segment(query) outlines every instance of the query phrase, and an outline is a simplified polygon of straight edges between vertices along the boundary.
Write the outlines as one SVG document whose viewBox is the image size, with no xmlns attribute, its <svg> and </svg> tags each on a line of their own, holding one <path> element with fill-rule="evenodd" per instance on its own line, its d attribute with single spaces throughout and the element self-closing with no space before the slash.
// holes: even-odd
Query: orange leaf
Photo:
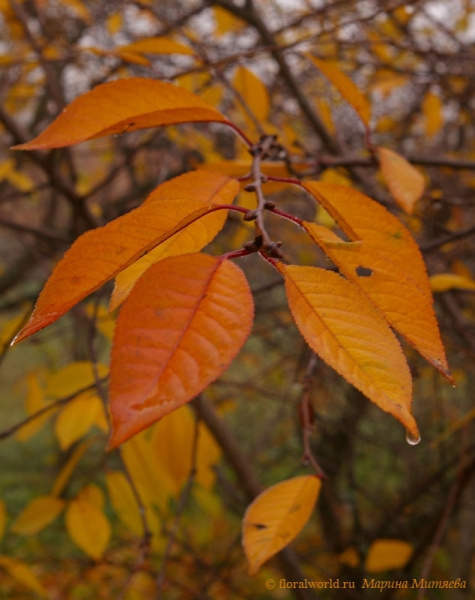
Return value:
<svg viewBox="0 0 475 600">
<path fill-rule="evenodd" d="M 371 107 L 368 101 L 351 79 L 342 72 L 334 65 L 317 58 L 309 54 L 306 54 L 307 58 L 312 61 L 317 68 L 321 71 L 338 90 L 341 94 L 356 111 L 364 123 L 368 128 L 371 116 Z"/>
<path fill-rule="evenodd" d="M 43 328 L 58 319 L 73 306 L 143 255 L 188 225 L 216 208 L 214 202 L 231 203 L 239 189 L 239 183 L 223 175 L 197 171 L 176 178 L 161 185 L 153 192 L 142 206 L 100 228 L 87 232 L 78 238 L 53 271 L 40 295 L 31 319 L 15 340 L 17 342 Z"/>
<path fill-rule="evenodd" d="M 355 190 L 345 186 L 312 182 L 303 184 L 304 188 L 318 200 L 338 223 L 348 236 L 346 224 L 363 240 L 358 252 L 343 245 L 339 247 L 327 245 L 318 230 L 318 226 L 312 223 L 304 223 L 305 229 L 335 263 L 346 277 L 358 285 L 382 311 L 391 326 L 405 337 L 410 344 L 417 350 L 447 378 L 452 381 L 449 371 L 434 312 L 429 280 L 419 248 L 404 225 L 381 205 Z"/>
<path fill-rule="evenodd" d="M 117 50 L 135 53 L 160 54 L 185 54 L 190 55 L 194 54 L 193 50 L 190 47 L 180 43 L 168 37 L 161 36 L 159 37 L 154 37 L 144 38 L 123 46 L 120 46 Z"/>
<path fill-rule="evenodd" d="M 400 420 L 414 439 L 419 437 L 417 426 L 410 411 L 412 391 L 411 375 L 399 343 L 384 318 L 365 294 L 350 282 L 334 272 L 314 267 L 288 266 L 279 263 L 278 268 L 285 277 L 286 289 L 291 311 L 299 329 L 310 347 L 333 368 L 377 405 Z"/>
<path fill-rule="evenodd" d="M 50 126 L 32 141 L 13 147 L 16 149 L 33 150 L 64 147 L 111 134 L 120 134 L 141 129 L 188 122 L 229 122 L 223 115 L 196 95 L 168 83 L 151 79 L 134 77 L 114 81 L 100 85 L 82 95 L 69 104 Z"/>
<path fill-rule="evenodd" d="M 197 252 L 213 240 L 224 224 L 228 211 L 218 211 L 213 213 L 206 215 L 179 232 L 135 262 L 117 275 L 110 303 L 110 311 L 115 310 L 128 296 L 136 282 L 151 265 L 168 257 L 190 253 Z"/>
<path fill-rule="evenodd" d="M 255 574 L 263 563 L 287 545 L 297 536 L 308 520 L 314 508 L 321 486 L 321 480 L 314 476 L 299 476 L 277 484 L 269 488 L 259 495 L 248 508 L 243 518 L 243 545 L 250 567 L 250 575 Z"/>
<path fill-rule="evenodd" d="M 165 259 L 150 267 L 137 283 L 122 308 L 117 322 L 111 360 L 110 396 L 112 427 L 111 449 L 117 446 L 175 409 L 189 401 L 203 390 L 227 368 L 249 335 L 253 317 L 253 305 L 249 287 L 242 271 L 229 261 L 203 254 L 189 254 Z"/>
<path fill-rule="evenodd" d="M 381 171 L 391 194 L 398 204 L 406 213 L 411 214 L 413 213 L 414 206 L 423 194 L 425 185 L 424 178 L 420 172 L 416 169 L 404 158 L 395 152 L 386 148 L 378 147 L 378 154 Z"/>
</svg>

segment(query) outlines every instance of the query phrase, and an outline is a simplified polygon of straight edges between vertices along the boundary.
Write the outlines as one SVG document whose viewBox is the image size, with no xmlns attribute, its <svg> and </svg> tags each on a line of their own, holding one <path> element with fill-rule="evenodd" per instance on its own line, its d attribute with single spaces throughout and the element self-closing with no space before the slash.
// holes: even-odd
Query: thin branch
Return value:
<svg viewBox="0 0 475 600">
<path fill-rule="evenodd" d="M 157 587 L 157 600 L 161 600 L 165 581 L 165 574 L 167 563 L 169 559 L 172 548 L 175 542 L 181 517 L 185 509 L 189 499 L 196 474 L 197 458 L 197 453 L 199 437 L 199 414 L 196 415 L 191 452 L 191 465 L 189 474 L 185 485 L 181 493 L 174 519 L 169 534 L 167 543 L 162 560 L 161 567 L 156 579 Z"/>
<path fill-rule="evenodd" d="M 94 383 L 75 392 L 65 397 L 55 401 L 19 422 L 12 426 L 0 432 L 0 440 L 6 439 L 17 432 L 20 429 L 45 414 L 73 400 L 78 396 L 83 393 L 95 388 L 96 384 Z M 108 378 L 103 378 L 99 381 L 103 382 Z"/>
</svg>

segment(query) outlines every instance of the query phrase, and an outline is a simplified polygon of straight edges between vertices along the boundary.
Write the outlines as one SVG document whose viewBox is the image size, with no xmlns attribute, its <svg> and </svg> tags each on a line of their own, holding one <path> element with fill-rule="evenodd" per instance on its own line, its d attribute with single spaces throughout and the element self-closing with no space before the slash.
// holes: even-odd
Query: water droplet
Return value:
<svg viewBox="0 0 475 600">
<path fill-rule="evenodd" d="M 458 385 L 454 384 L 451 386 L 456 389 L 458 387 L 456 386 Z"/>
<path fill-rule="evenodd" d="M 421 440 L 421 436 L 419 434 L 417 437 L 413 436 L 413 435 L 411 432 L 407 431 L 406 434 L 406 439 L 407 443 L 414 446 L 415 445 L 419 444 Z"/>
</svg>

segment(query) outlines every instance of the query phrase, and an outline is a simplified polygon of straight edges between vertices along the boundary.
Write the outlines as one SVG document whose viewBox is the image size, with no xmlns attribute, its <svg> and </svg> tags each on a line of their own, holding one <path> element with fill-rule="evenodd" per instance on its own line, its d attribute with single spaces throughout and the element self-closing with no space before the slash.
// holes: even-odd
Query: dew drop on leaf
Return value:
<svg viewBox="0 0 475 600">
<path fill-rule="evenodd" d="M 406 439 L 407 443 L 414 446 L 415 445 L 419 444 L 421 440 L 421 436 L 416 437 L 408 431 L 406 433 Z"/>
</svg>

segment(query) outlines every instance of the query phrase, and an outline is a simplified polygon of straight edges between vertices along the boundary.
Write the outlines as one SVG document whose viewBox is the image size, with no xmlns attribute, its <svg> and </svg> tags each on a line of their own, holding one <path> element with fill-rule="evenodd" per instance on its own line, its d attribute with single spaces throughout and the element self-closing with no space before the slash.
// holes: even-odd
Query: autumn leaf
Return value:
<svg viewBox="0 0 475 600">
<path fill-rule="evenodd" d="M 430 277 L 430 284 L 433 292 L 444 292 L 453 289 L 458 289 L 462 290 L 475 291 L 475 281 L 469 277 L 452 273 L 440 273 Z"/>
<path fill-rule="evenodd" d="M 143 524 L 136 498 L 133 493 L 131 486 L 126 477 L 122 472 L 116 471 L 112 471 L 105 474 L 108 493 L 112 505 L 120 520 L 135 534 L 139 535 L 143 533 Z"/>
<path fill-rule="evenodd" d="M 399 206 L 408 214 L 412 214 L 416 203 L 423 194 L 425 185 L 424 178 L 420 172 L 407 161 L 404 157 L 393 151 L 383 147 L 379 147 L 377 151 L 382 174 L 391 194 Z"/>
<path fill-rule="evenodd" d="M 222 228 L 227 216 L 227 211 L 221 210 L 204 216 L 177 233 L 128 267 L 117 275 L 109 307 L 111 311 L 120 306 L 129 294 L 136 282 L 151 265 L 168 257 L 189 253 L 197 252 L 210 243 Z"/>
<path fill-rule="evenodd" d="M 65 451 L 75 442 L 85 435 L 91 428 L 100 419 L 104 412 L 103 404 L 99 396 L 95 393 L 84 393 L 77 397 L 62 408 L 55 422 L 54 428 L 56 437 L 62 450 Z"/>
<path fill-rule="evenodd" d="M 223 175 L 197 171 L 175 178 L 159 187 L 142 206 L 112 221 L 104 226 L 88 232 L 79 237 L 56 266 L 41 292 L 30 321 L 14 340 L 18 342 L 55 321 L 72 307 L 143 255 L 201 217 L 217 209 L 216 201 L 227 204 L 232 202 L 239 188 L 238 182 Z"/>
<path fill-rule="evenodd" d="M 190 55 L 194 54 L 193 50 L 189 47 L 170 38 L 165 36 L 159 36 L 157 37 L 149 37 L 140 39 L 128 44 L 119 47 L 117 50 L 134 53 L 151 54 L 183 54 Z"/>
<path fill-rule="evenodd" d="M 9 573 L 13 578 L 43 598 L 51 598 L 47 591 L 34 572 L 29 566 L 21 561 L 5 556 L 0 556 L 0 569 L 2 569 Z"/>
<path fill-rule="evenodd" d="M 217 477 L 213 467 L 220 460 L 221 450 L 202 421 L 198 423 L 196 448 L 194 448 L 194 440 L 196 424 L 193 413 L 189 406 L 184 406 L 167 415 L 154 426 L 150 439 L 151 451 L 155 464 L 161 464 L 168 472 L 170 481 L 176 495 L 189 477 L 193 468 L 195 472 L 194 481 L 207 489 L 211 487 Z M 196 455 L 193 461 L 193 454 L 196 450 Z"/>
<path fill-rule="evenodd" d="M 60 496 L 72 475 L 77 465 L 85 453 L 92 443 L 92 439 L 89 438 L 81 442 L 75 449 L 60 471 L 55 480 L 51 491 L 51 495 L 56 497 Z"/>
<path fill-rule="evenodd" d="M 400 221 L 379 204 L 354 189 L 339 185 L 311 182 L 302 184 L 304 188 L 320 202 L 350 239 L 352 232 L 363 241 L 358 252 L 343 245 L 341 247 L 326 245 L 315 223 L 304 223 L 305 228 L 313 239 L 317 242 L 345 276 L 363 290 L 383 313 L 391 326 L 398 332 L 451 382 L 453 381 L 450 375 L 433 308 L 433 301 L 426 269 L 419 249 L 409 232 Z"/>
<path fill-rule="evenodd" d="M 100 85 L 80 96 L 67 106 L 54 122 L 35 138 L 29 142 L 13 147 L 19 150 L 33 150 L 57 148 L 71 145 L 105 136 L 159 126 L 189 122 L 213 122 L 230 123 L 223 115 L 196 95 L 168 83 L 152 79 L 132 77 L 127 79 L 121 79 Z"/>
<path fill-rule="evenodd" d="M 422 109 L 425 119 L 425 131 L 427 136 L 433 136 L 438 133 L 444 124 L 443 105 L 440 97 L 433 92 L 429 91 L 424 97 L 422 104 Z"/>
<path fill-rule="evenodd" d="M 411 413 L 412 385 L 410 372 L 399 343 L 384 318 L 366 295 L 350 282 L 334 272 L 314 267 L 288 266 L 279 263 L 278 268 L 285 277 L 286 291 L 291 312 L 300 331 L 309 345 L 320 357 L 377 405 L 397 418 L 416 440 L 420 437 L 416 423 Z"/>
<path fill-rule="evenodd" d="M 112 427 L 111 448 L 115 447 L 170 412 L 189 401 L 198 394 L 221 374 L 234 358 L 249 335 L 253 317 L 253 304 L 248 284 L 240 269 L 227 260 L 202 254 L 192 254 L 168 258 L 150 267 L 137 283 L 122 308 L 117 322 L 111 359 L 110 396 Z"/>
<path fill-rule="evenodd" d="M 233 87 L 238 92 L 248 108 L 251 110 L 256 119 L 260 122 L 265 122 L 269 116 L 270 106 L 270 101 L 267 89 L 261 80 L 251 71 L 241 66 L 236 69 L 233 79 Z M 242 108 L 242 113 L 249 127 L 253 128 L 253 123 L 246 111 Z"/>
<path fill-rule="evenodd" d="M 305 55 L 327 78 L 338 90 L 345 99 L 356 111 L 367 128 L 369 126 L 371 115 L 371 108 L 368 101 L 349 77 L 348 77 L 334 65 L 309 54 Z"/>
<path fill-rule="evenodd" d="M 109 541 L 111 533 L 110 524 L 102 511 L 94 504 L 80 493 L 77 497 L 70 502 L 67 508 L 65 518 L 66 528 L 69 535 L 75 544 L 89 556 L 97 561 L 101 559 Z"/>
<path fill-rule="evenodd" d="M 373 542 L 369 548 L 365 563 L 365 571 L 369 573 L 378 573 L 384 571 L 404 568 L 409 561 L 412 555 L 414 550 L 411 544 L 403 540 L 380 539 Z"/>
<path fill-rule="evenodd" d="M 307 522 L 313 510 L 321 488 L 321 481 L 317 477 L 308 475 L 293 478 L 275 485 L 269 488 L 259 495 L 247 509 L 243 521 L 243 546 L 250 567 L 249 574 L 253 575 L 257 572 L 262 564 L 290 543 L 298 534 Z"/>
<path fill-rule="evenodd" d="M 12 532 L 25 536 L 34 535 L 41 531 L 51 523 L 62 511 L 65 505 L 65 501 L 54 496 L 41 496 L 34 499 L 22 512 L 16 519 L 11 528 Z"/>
</svg>

